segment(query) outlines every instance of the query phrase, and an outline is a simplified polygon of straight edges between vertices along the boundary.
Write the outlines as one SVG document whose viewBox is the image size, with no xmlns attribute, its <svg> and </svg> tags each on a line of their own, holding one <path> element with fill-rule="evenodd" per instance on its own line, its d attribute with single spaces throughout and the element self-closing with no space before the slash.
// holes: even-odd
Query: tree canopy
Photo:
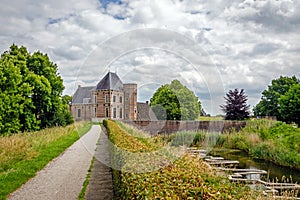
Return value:
<svg viewBox="0 0 300 200">
<path fill-rule="evenodd" d="M 268 89 L 264 90 L 260 101 L 255 107 L 253 111 L 255 116 L 276 116 L 278 120 L 288 121 L 286 117 L 287 117 L 285 112 L 283 108 L 281 108 L 279 101 L 279 99 L 289 91 L 291 87 L 296 84 L 300 84 L 300 81 L 295 76 L 291 77 L 288 77 L 280 76 L 280 78 L 272 80 L 272 84 L 268 86 Z M 282 98 L 281 104 L 283 104 L 284 103 L 286 98 Z"/>
<path fill-rule="evenodd" d="M 300 125 L 300 84 L 293 84 L 295 85 L 291 86 L 289 90 L 283 95 L 279 98 L 279 112 L 283 121 L 290 123 L 294 122 Z"/>
<path fill-rule="evenodd" d="M 250 114 L 249 109 L 250 106 L 246 104 L 248 99 L 246 95 L 245 94 L 244 89 L 241 89 L 240 91 L 237 89 L 233 89 L 235 90 L 228 90 L 230 91 L 226 94 L 225 101 L 225 105 L 220 105 L 221 109 L 225 112 L 225 119 L 228 120 L 242 120 L 248 118 Z"/>
<path fill-rule="evenodd" d="M 0 134 L 7 133 L 12 133 L 22 131 L 38 130 L 39 129 L 59 125 L 66 125 L 72 123 L 73 121 L 67 105 L 62 100 L 61 94 L 64 89 L 63 82 L 57 71 L 57 65 L 51 62 L 48 56 L 40 52 L 36 52 L 31 55 L 24 46 L 20 47 L 16 45 L 12 45 L 9 50 L 2 54 L 0 60 Z"/>
<path fill-rule="evenodd" d="M 194 120 L 200 115 L 201 105 L 194 93 L 185 86 L 181 84 L 181 82 L 177 80 L 173 80 L 170 84 L 166 84 L 157 89 L 150 100 L 150 105 L 160 121 L 164 119 L 171 120 Z"/>
</svg>

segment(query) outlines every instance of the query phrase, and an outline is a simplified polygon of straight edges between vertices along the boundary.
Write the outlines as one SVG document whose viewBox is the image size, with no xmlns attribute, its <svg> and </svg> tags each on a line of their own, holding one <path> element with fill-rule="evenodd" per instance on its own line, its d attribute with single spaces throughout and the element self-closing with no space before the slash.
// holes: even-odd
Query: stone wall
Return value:
<svg viewBox="0 0 300 200">
<path fill-rule="evenodd" d="M 93 111 L 92 106 L 91 104 L 74 104 L 73 106 L 72 104 L 70 108 L 71 112 L 71 113 L 73 117 L 76 121 L 86 120 L 90 120 L 91 119 L 93 115 L 92 114 Z"/>
<path fill-rule="evenodd" d="M 144 130 L 144 131 L 149 133 L 152 135 L 168 133 L 167 134 L 173 133 L 178 131 L 182 131 L 186 130 L 191 131 L 204 130 L 210 132 L 222 132 L 229 131 L 233 129 L 239 130 L 246 126 L 246 122 L 236 121 L 122 121 L 124 122 L 135 126 L 140 129 Z"/>
</svg>

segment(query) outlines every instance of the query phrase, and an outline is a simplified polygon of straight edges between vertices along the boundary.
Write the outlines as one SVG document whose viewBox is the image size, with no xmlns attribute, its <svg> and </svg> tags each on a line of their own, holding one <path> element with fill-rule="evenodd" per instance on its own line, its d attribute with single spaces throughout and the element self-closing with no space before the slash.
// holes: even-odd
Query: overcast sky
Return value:
<svg viewBox="0 0 300 200">
<path fill-rule="evenodd" d="M 224 102 L 223 96 L 229 89 L 244 88 L 249 98 L 248 102 L 252 107 L 257 104 L 261 96 L 261 92 L 270 84 L 271 80 L 283 75 L 300 77 L 299 63 L 300 59 L 300 1 L 296 0 L 177 0 L 99 0 L 62 0 L 58 1 L 48 0 L 2 0 L 0 10 L 0 52 L 7 50 L 11 44 L 25 45 L 31 53 L 38 50 L 48 54 L 51 60 L 57 64 L 65 85 L 65 94 L 73 94 L 78 84 L 85 86 L 95 85 L 109 70 L 117 72 L 123 82 L 134 82 L 138 84 L 138 101 L 147 101 L 158 87 L 169 82 L 174 79 L 178 79 L 194 92 L 203 104 L 207 113 L 216 114 L 222 113 L 218 106 Z"/>
</svg>

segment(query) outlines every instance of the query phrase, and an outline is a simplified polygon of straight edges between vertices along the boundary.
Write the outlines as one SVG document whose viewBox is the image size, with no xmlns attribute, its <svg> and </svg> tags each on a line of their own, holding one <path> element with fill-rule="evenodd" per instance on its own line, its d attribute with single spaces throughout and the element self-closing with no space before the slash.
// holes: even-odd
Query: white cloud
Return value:
<svg viewBox="0 0 300 200">
<path fill-rule="evenodd" d="M 284 0 L 280 1 L 268 0 L 263 1 L 247 0 L 156 0 L 152 1 L 128 0 L 111 2 L 104 6 L 95 0 L 79 1 L 75 0 L 65 1 L 13 1 L 4 0 L 0 9 L 0 22 L 2 26 L 0 32 L 0 50 L 5 52 L 12 43 L 26 46 L 31 52 L 39 50 L 48 54 L 53 61 L 59 65 L 59 71 L 64 80 L 66 88 L 65 93 L 72 94 L 76 81 L 87 85 L 96 83 L 108 69 L 108 64 L 111 63 L 111 69 L 117 69 L 119 74 L 125 81 L 136 82 L 142 84 L 139 99 L 145 100 L 160 84 L 167 83 L 174 78 L 180 79 L 192 89 L 202 98 L 208 112 L 214 114 L 221 113 L 217 105 L 223 104 L 224 89 L 244 88 L 249 97 L 250 104 L 255 105 L 259 100 L 262 90 L 266 88 L 271 80 L 282 75 L 295 75 L 299 77 L 300 27 L 300 2 L 296 0 Z M 142 28 L 156 28 L 150 34 L 141 32 Z M 169 31 L 174 31 L 171 38 Z M 198 63 L 193 68 L 191 63 Z M 138 35 L 133 33 L 137 29 Z M 213 109 L 210 104 L 215 104 Z"/>
</svg>

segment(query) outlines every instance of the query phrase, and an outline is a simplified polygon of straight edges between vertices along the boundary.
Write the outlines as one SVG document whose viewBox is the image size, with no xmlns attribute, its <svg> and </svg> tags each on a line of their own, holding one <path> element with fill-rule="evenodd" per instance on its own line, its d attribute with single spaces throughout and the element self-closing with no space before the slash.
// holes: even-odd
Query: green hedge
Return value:
<svg viewBox="0 0 300 200">
<path fill-rule="evenodd" d="M 258 193 L 252 191 L 247 187 L 237 184 L 230 183 L 229 180 L 221 176 L 217 176 L 199 157 L 186 154 L 173 162 L 166 162 L 172 155 L 172 146 L 169 151 L 160 151 L 152 147 L 156 145 L 151 144 L 147 145 L 120 128 L 116 123 L 110 120 L 104 120 L 103 124 L 107 129 L 110 141 L 115 144 L 118 148 L 110 146 L 111 159 L 113 166 L 113 176 L 115 199 L 252 199 L 257 197 Z M 139 168 L 141 163 L 145 164 L 141 166 L 148 166 L 149 170 L 152 166 L 161 166 L 158 169 L 143 173 L 137 173 L 130 171 L 130 169 Z M 129 153 L 138 153 L 144 154 L 140 158 L 132 160 L 127 157 L 133 155 Z M 154 160 L 149 159 L 161 154 L 162 159 Z M 153 138 L 148 141 L 155 141 Z M 163 161 L 166 163 L 158 163 Z M 168 147 L 161 147 L 162 149 Z"/>
</svg>

